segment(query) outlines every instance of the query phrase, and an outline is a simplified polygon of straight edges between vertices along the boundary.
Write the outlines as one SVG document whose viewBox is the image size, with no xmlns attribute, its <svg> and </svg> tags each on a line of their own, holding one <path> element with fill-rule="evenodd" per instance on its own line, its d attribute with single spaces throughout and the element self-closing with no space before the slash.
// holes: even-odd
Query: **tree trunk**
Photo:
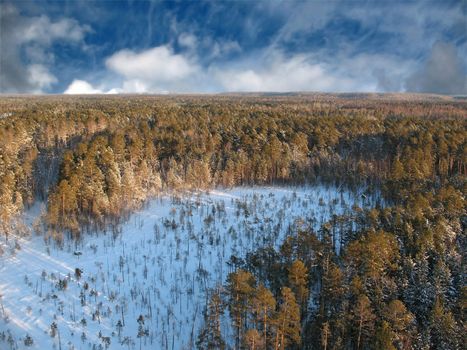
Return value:
<svg viewBox="0 0 467 350">
<path fill-rule="evenodd" d="M 359 324 L 359 328 L 357 342 L 357 350 L 361 349 L 360 348 L 361 335 L 363 319 L 362 320 L 362 316 L 360 316 Z"/>
</svg>

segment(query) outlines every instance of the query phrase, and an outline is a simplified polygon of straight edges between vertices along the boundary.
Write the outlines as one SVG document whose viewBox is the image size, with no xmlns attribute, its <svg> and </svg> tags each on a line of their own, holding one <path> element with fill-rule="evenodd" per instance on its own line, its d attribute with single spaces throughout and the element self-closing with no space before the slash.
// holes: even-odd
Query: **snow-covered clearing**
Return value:
<svg viewBox="0 0 467 350">
<path fill-rule="evenodd" d="M 356 204 L 361 207 L 369 205 L 370 200 L 347 191 L 318 186 L 314 187 L 261 187 L 214 190 L 208 193 L 179 196 L 165 196 L 150 202 L 146 208 L 132 215 L 116 238 L 111 232 L 85 236 L 82 243 L 66 242 L 63 249 L 57 249 L 53 243 L 47 245 L 41 237 L 17 239 L 21 249 L 14 251 L 1 241 L 4 253 L 0 260 L 0 349 L 25 349 L 24 340 L 28 333 L 34 343 L 28 348 L 44 350 L 51 349 L 193 349 L 202 321 L 207 289 L 223 282 L 230 271 L 228 263 L 232 254 L 243 258 L 247 252 L 267 244 L 278 246 L 287 234 L 294 233 L 298 225 L 307 224 L 317 228 L 334 214 L 342 214 Z M 138 337 L 138 315 L 144 315 L 144 323 Z M 57 324 L 56 335 L 51 337 L 51 323 Z M 37 207 L 28 214 L 37 215 Z M 75 272 L 78 267 L 82 272 L 80 277 Z M 225 324 L 224 334 L 229 331 Z"/>
</svg>

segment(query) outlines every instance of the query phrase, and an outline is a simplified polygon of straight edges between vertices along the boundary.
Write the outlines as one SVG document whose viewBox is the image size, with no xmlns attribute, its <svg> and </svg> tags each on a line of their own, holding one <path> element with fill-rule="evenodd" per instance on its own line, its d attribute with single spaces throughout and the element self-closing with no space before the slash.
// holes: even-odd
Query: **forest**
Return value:
<svg viewBox="0 0 467 350">
<path fill-rule="evenodd" d="M 326 349 L 463 349 L 466 343 L 467 288 L 465 284 L 467 161 L 467 103 L 465 99 L 433 95 L 399 94 L 221 94 L 217 95 L 129 96 L 51 96 L 33 97 L 5 96 L 0 99 L 0 259 L 6 259 L 8 244 L 29 233 L 22 215 L 38 202 L 44 203 L 45 210 L 32 224 L 33 234 L 59 249 L 83 245 L 101 232 L 123 235 L 121 228 L 135 213 L 146 208 L 150 201 L 168 194 L 182 198 L 184 194 L 253 186 L 327 186 L 357 194 L 356 204 L 377 194 L 378 200 L 340 212 L 332 211 L 328 219 L 318 224 L 302 223 L 287 231 L 279 242 L 251 245 L 252 249 L 227 256 L 229 270 L 221 282 L 203 290 L 202 323 L 189 348 L 206 349 Z M 230 219 L 222 219 L 223 205 L 210 207 L 212 216 L 203 212 L 206 240 L 212 225 L 226 226 Z M 147 314 L 137 317 L 138 348 L 148 339 Z M 247 219 L 255 210 L 237 201 L 237 211 Z M 123 319 L 114 334 L 123 346 L 132 347 L 120 335 Z M 173 220 L 164 224 L 169 231 L 186 224 L 176 222 L 174 212 Z M 113 348 L 106 336 L 99 334 L 102 348 Z M 7 336 L 0 325 L 0 344 Z M 74 273 L 75 281 L 80 281 L 82 270 Z M 11 349 L 20 348 L 13 340 L 8 343 Z M 337 205 L 337 198 L 321 205 Z M 258 219 L 255 225 L 268 224 Z"/>
</svg>

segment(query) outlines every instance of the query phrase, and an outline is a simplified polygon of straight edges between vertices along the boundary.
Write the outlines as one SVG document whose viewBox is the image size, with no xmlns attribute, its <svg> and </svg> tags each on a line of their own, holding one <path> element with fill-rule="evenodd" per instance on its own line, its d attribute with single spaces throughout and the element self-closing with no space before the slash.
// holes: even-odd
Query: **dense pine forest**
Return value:
<svg viewBox="0 0 467 350">
<path fill-rule="evenodd" d="M 430 95 L 326 94 L 238 95 L 30 97 L 7 96 L 0 98 L 0 233 L 6 242 L 27 233 L 21 214 L 39 201 L 45 203 L 45 211 L 33 224 L 34 233 L 62 248 L 67 241 L 85 242 L 98 232 L 109 231 L 116 233 L 130 215 L 164 193 L 178 194 L 238 186 L 275 185 L 287 186 L 320 184 L 356 192 L 364 199 L 377 191 L 381 197 L 377 204 L 368 210 L 357 207 L 341 215 L 334 215 L 318 228 L 303 223 L 289 233 L 280 245 L 265 245 L 243 254 L 230 256 L 229 273 L 224 282 L 206 291 L 202 325 L 193 347 L 200 349 L 463 349 L 467 341 L 465 334 L 467 291 L 465 284 L 467 163 L 467 103 L 465 99 Z M 142 314 L 138 321 L 142 333 L 137 337 L 145 339 L 144 318 Z M 230 332 L 226 335 L 221 325 L 226 319 Z"/>
</svg>

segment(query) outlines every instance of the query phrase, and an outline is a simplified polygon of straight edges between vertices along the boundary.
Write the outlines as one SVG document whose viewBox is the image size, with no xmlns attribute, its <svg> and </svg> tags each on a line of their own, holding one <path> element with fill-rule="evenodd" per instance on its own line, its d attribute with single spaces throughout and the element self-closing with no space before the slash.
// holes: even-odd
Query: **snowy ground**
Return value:
<svg viewBox="0 0 467 350">
<path fill-rule="evenodd" d="M 13 112 L 6 112 L 1 114 L 0 115 L 0 119 L 4 119 L 12 116 L 13 114 Z"/>
<path fill-rule="evenodd" d="M 63 249 L 58 249 L 52 244 L 47 245 L 41 237 L 17 240 L 21 249 L 15 250 L 7 246 L 2 238 L 3 255 L 0 259 L 0 349 L 25 349 L 24 340 L 27 334 L 33 339 L 32 349 L 190 349 L 194 348 L 206 299 L 206 289 L 222 283 L 229 272 L 228 261 L 232 254 L 243 258 L 248 251 L 267 244 L 278 245 L 288 233 L 294 233 L 299 222 L 318 227 L 332 215 L 350 211 L 353 205 L 365 206 L 362 196 L 334 188 L 318 187 L 256 187 L 212 191 L 208 194 L 192 194 L 181 197 L 166 196 L 152 201 L 145 209 L 132 215 L 117 238 L 110 233 L 88 236 L 78 245 L 68 241 Z M 141 313 L 144 317 L 139 338 L 137 319 Z M 51 337 L 51 325 L 54 321 L 57 326 L 55 337 Z M 80 279 L 75 274 L 75 268 L 83 270 Z M 38 210 L 36 206 L 28 215 L 35 216 Z"/>
</svg>

